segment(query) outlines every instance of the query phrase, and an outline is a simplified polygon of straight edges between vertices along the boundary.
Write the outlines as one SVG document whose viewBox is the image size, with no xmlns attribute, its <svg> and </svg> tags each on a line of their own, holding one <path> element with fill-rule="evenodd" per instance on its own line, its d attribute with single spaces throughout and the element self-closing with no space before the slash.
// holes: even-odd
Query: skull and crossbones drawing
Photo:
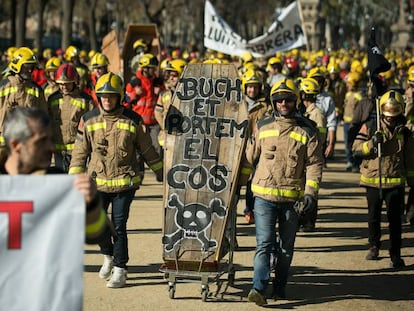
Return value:
<svg viewBox="0 0 414 311">
<path fill-rule="evenodd" d="M 164 247 L 167 252 L 172 251 L 177 243 L 183 239 L 196 239 L 200 241 L 202 250 L 205 251 L 211 248 L 217 247 L 217 240 L 209 240 L 206 235 L 206 230 L 211 226 L 212 220 L 212 215 L 216 214 L 219 218 L 223 218 L 226 214 L 226 210 L 222 203 L 221 199 L 215 198 L 210 201 L 209 206 L 206 206 L 202 204 L 196 203 L 185 205 L 180 201 L 177 194 L 172 194 L 168 202 L 168 208 L 176 208 L 175 219 L 175 223 L 178 229 L 174 232 L 172 234 L 166 235 L 162 238 L 162 243 L 166 245 Z"/>
</svg>

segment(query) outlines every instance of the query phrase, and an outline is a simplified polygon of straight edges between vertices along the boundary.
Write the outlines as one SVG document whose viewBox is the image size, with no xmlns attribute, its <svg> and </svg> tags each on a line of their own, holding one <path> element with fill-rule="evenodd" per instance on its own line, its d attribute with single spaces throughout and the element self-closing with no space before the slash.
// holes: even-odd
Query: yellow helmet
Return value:
<svg viewBox="0 0 414 311">
<path fill-rule="evenodd" d="M 319 94 L 319 87 L 318 83 L 315 79 L 311 78 L 305 78 L 300 82 L 299 91 L 309 95 L 315 95 Z"/>
<path fill-rule="evenodd" d="M 328 73 L 330 74 L 334 73 L 338 74 L 340 71 L 339 65 L 336 63 L 331 62 L 331 63 L 328 64 L 327 69 Z"/>
<path fill-rule="evenodd" d="M 153 67 L 157 67 L 158 65 L 158 60 L 153 54 L 147 53 L 142 56 L 139 61 L 139 64 L 138 64 L 140 68 Z"/>
<path fill-rule="evenodd" d="M 144 39 L 140 39 L 136 40 L 133 44 L 133 49 L 136 53 L 137 51 L 135 50 L 141 50 L 139 51 L 145 52 L 147 49 L 147 44 L 142 40 Z"/>
<path fill-rule="evenodd" d="M 70 60 L 71 62 L 74 57 L 79 57 L 79 50 L 75 46 L 71 45 L 66 48 L 64 56 L 65 60 L 69 62 Z"/>
<path fill-rule="evenodd" d="M 298 105 L 298 95 L 299 93 L 297 88 L 296 85 L 292 79 L 284 78 L 275 83 L 271 89 L 270 94 L 272 103 L 273 103 L 283 96 L 284 97 L 290 96 L 294 96 L 294 100 Z"/>
<path fill-rule="evenodd" d="M 360 74 L 364 73 L 363 72 L 363 67 L 362 63 L 358 60 L 354 60 L 351 64 L 351 66 L 350 71 L 352 72 L 356 72 Z"/>
<path fill-rule="evenodd" d="M 414 83 L 414 65 L 410 67 L 409 68 L 407 72 L 408 76 L 408 82 L 410 83 Z"/>
<path fill-rule="evenodd" d="M 42 55 L 44 59 L 50 59 L 52 57 L 53 53 L 52 49 L 48 48 L 46 48 L 45 50 L 44 48 Z"/>
<path fill-rule="evenodd" d="M 392 90 L 391 90 L 382 95 L 380 99 L 380 110 L 383 115 L 386 116 L 394 117 L 400 115 L 404 112 L 404 100 L 402 95 L 398 91 Z"/>
<path fill-rule="evenodd" d="M 203 64 L 220 64 L 223 62 L 220 59 L 216 58 L 211 58 L 209 59 L 205 60 L 204 59 Z"/>
<path fill-rule="evenodd" d="M 90 64 L 92 68 L 92 69 L 107 66 L 109 65 L 109 61 L 107 57 L 103 54 L 98 52 L 99 53 L 95 53 L 93 57 L 91 59 Z"/>
<path fill-rule="evenodd" d="M 186 65 L 186 61 L 182 59 L 174 59 L 169 61 L 168 61 L 165 68 L 163 69 L 166 71 L 172 71 L 177 73 L 180 77 Z"/>
<path fill-rule="evenodd" d="M 253 61 L 253 54 L 252 56 L 251 52 L 247 51 L 241 54 L 243 55 L 240 56 L 240 60 L 243 66 L 245 64 Z"/>
<path fill-rule="evenodd" d="M 349 72 L 345 77 L 345 82 L 348 83 L 353 87 L 357 87 L 358 86 L 361 79 L 361 75 L 359 73 L 355 72 Z"/>
<path fill-rule="evenodd" d="M 280 58 L 276 57 L 272 57 L 268 59 L 266 70 L 269 70 L 272 66 L 276 65 L 280 65 L 280 68 L 282 68 L 282 63 Z"/>
<path fill-rule="evenodd" d="M 10 59 L 12 58 L 14 53 L 18 48 L 14 46 L 10 47 L 9 47 L 6 52 L 7 57 Z"/>
<path fill-rule="evenodd" d="M 88 58 L 91 59 L 97 52 L 94 50 L 90 50 L 88 54 Z"/>
<path fill-rule="evenodd" d="M 10 61 L 8 66 L 10 70 L 16 73 L 19 73 L 23 64 L 32 64 L 37 65 L 38 63 L 37 57 L 35 55 L 32 50 L 26 47 L 22 47 L 20 48 L 19 48 L 13 53 L 11 61 Z"/>
<path fill-rule="evenodd" d="M 311 69 L 310 70 L 307 76 L 309 78 L 315 78 L 313 79 L 321 78 L 325 78 L 326 71 L 325 71 L 323 67 L 315 67 Z"/>
<path fill-rule="evenodd" d="M 99 97 L 100 95 L 107 94 L 115 94 L 120 96 L 120 101 L 122 101 L 124 96 L 123 83 L 121 77 L 111 72 L 108 72 L 100 77 L 97 82 L 95 88 L 96 95 Z"/>
<path fill-rule="evenodd" d="M 58 68 L 62 63 L 61 59 L 57 57 L 52 57 L 46 62 L 45 66 L 45 70 L 48 71 L 56 71 Z"/>
<path fill-rule="evenodd" d="M 257 84 L 262 85 L 263 83 L 262 77 L 261 76 L 258 72 L 257 70 L 252 69 L 248 69 L 242 76 L 242 89 L 244 94 L 246 91 L 246 86 L 252 84 Z"/>
</svg>

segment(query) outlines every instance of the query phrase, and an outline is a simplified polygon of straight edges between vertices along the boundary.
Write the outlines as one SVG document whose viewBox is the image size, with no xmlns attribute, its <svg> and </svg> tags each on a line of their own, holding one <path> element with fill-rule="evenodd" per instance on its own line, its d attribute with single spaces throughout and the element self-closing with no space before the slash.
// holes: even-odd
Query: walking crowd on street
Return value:
<svg viewBox="0 0 414 311">
<path fill-rule="evenodd" d="M 383 54 L 389 65 L 384 72 L 371 72 L 367 52 L 358 49 L 324 50 L 314 52 L 298 49 L 277 53 L 271 57 L 255 59 L 249 51 L 237 57 L 210 50 L 202 54 L 196 51 L 164 50 L 158 55 L 151 54 L 148 42 L 138 38 L 133 45 L 135 55 L 129 65 L 133 77 L 125 82 L 123 73 L 108 71 L 111 60 L 103 52 L 82 50 L 72 45 L 64 49 L 37 51 L 27 47 L 9 47 L 2 55 L 0 89 L 0 175 L 48 173 L 77 174 L 77 187 L 84 193 L 87 207 L 86 242 L 98 244 L 104 261 L 98 273 L 109 289 L 126 287 L 129 256 L 127 226 L 131 204 L 140 187 L 145 187 L 145 166 L 152 170 L 158 182 L 163 182 L 163 149 L 168 138 L 165 121 L 181 76 L 188 64 L 234 64 L 238 70 L 243 96 L 242 105 L 246 105 L 248 112 L 247 144 L 241 164 L 239 181 L 245 192 L 244 213 L 246 223 L 256 226 L 256 247 L 253 262 L 252 286 L 247 300 L 261 306 L 267 304 L 267 299 L 288 299 L 288 283 L 297 232 L 313 232 L 318 230 L 318 194 L 323 178 L 323 170 L 338 159 L 335 155 L 337 131 L 343 130 L 345 149 L 345 171 L 360 174 L 360 186 L 366 190 L 368 220 L 367 253 L 364 260 L 377 260 L 381 251 L 388 251 L 390 268 L 401 269 L 406 265 L 400 253 L 403 246 L 402 225 L 407 222 L 414 226 L 414 56 L 411 51 L 388 50 Z M 381 213 L 384 202 L 388 224 L 389 250 L 382 249 Z M 266 291 L 270 284 L 272 291 L 270 298 Z"/>
</svg>

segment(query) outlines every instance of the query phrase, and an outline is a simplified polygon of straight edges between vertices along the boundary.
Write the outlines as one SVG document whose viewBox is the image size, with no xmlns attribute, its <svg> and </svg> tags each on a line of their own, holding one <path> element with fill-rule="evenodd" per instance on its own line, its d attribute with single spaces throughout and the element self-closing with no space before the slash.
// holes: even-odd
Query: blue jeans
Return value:
<svg viewBox="0 0 414 311">
<path fill-rule="evenodd" d="M 100 192 L 103 199 L 103 207 L 107 213 L 110 204 L 112 204 L 112 210 L 111 219 L 114 227 L 115 235 L 114 237 L 108 236 L 104 242 L 100 243 L 101 253 L 105 255 L 113 255 L 114 259 L 114 266 L 122 268 L 126 268 L 126 265 L 129 259 L 128 252 L 127 225 L 127 221 L 129 216 L 130 206 L 135 195 L 136 189 L 131 189 L 117 193 Z"/>
<path fill-rule="evenodd" d="M 274 202 L 255 197 L 254 212 L 256 228 L 256 249 L 254 259 L 254 268 L 253 287 L 257 290 L 263 293 L 266 291 L 270 277 L 270 253 L 276 250 L 277 260 L 273 288 L 284 288 L 287 282 L 289 271 L 293 256 L 295 239 L 298 226 L 298 215 L 294 208 L 294 202 Z M 278 223 L 278 238 L 276 243 L 276 223 Z"/>
</svg>

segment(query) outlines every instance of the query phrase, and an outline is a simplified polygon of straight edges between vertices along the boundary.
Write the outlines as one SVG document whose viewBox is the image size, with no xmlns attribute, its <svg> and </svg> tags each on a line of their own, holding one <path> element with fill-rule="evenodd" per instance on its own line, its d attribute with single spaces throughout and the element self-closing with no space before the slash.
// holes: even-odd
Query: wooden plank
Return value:
<svg viewBox="0 0 414 311">
<path fill-rule="evenodd" d="M 165 146 L 165 170 L 163 240 L 163 256 L 165 264 L 174 268 L 189 268 L 205 270 L 216 269 L 220 258 L 220 251 L 228 214 L 236 189 L 241 156 L 244 151 L 248 116 L 247 107 L 242 101 L 241 82 L 234 64 L 190 64 L 186 68 L 174 94 L 166 119 L 167 136 Z"/>
<path fill-rule="evenodd" d="M 101 49 L 102 53 L 108 57 L 109 61 L 109 63 L 108 70 L 112 72 L 117 74 L 121 74 L 123 70 L 123 66 L 122 61 L 120 55 L 120 51 L 119 47 L 118 40 L 115 30 L 113 30 L 107 34 L 103 39 Z"/>
<path fill-rule="evenodd" d="M 123 62 L 124 81 L 129 82 L 134 73 L 130 70 L 130 60 L 134 57 L 135 53 L 133 49 L 133 43 L 139 39 L 143 39 L 148 46 L 149 50 L 148 52 L 156 56 L 160 61 L 160 55 L 161 51 L 160 46 L 159 35 L 156 24 L 130 24 L 127 29 L 123 44 L 121 55 Z"/>
</svg>

